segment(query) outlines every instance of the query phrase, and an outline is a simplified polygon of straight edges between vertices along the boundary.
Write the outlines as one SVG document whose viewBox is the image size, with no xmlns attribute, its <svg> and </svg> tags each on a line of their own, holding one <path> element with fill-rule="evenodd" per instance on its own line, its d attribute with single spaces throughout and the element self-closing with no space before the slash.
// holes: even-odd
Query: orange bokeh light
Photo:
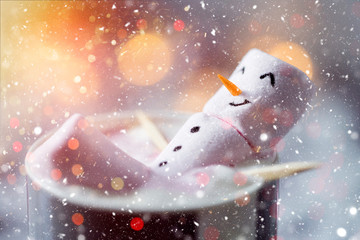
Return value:
<svg viewBox="0 0 360 240">
<path fill-rule="evenodd" d="M 79 164 L 74 164 L 72 167 L 72 172 L 75 176 L 79 176 L 80 175 L 84 172 L 83 167 Z"/>
<path fill-rule="evenodd" d="M 139 34 L 126 43 L 118 52 L 118 65 L 120 70 L 124 75 L 126 80 L 135 85 L 143 86 L 146 85 L 151 85 L 161 80 L 169 70 L 172 63 L 172 58 L 169 46 L 165 40 L 154 34 Z"/>
<path fill-rule="evenodd" d="M 89 125 L 88 121 L 86 119 L 82 118 L 78 121 L 77 125 L 79 129 L 80 128 L 81 130 L 85 130 Z"/>
<path fill-rule="evenodd" d="M 80 213 L 74 213 L 72 216 L 72 221 L 75 225 L 79 226 L 79 225 L 83 224 L 84 220 L 84 218 L 82 214 Z"/>
<path fill-rule="evenodd" d="M 51 178 L 56 181 L 57 181 L 62 177 L 62 173 L 60 169 L 53 169 L 51 172 Z"/>
<path fill-rule="evenodd" d="M 253 48 L 256 48 L 265 52 L 269 52 L 272 47 L 276 45 L 280 42 L 280 38 L 278 36 L 266 35 L 262 35 L 258 37 L 253 39 L 252 39 L 248 46 L 238 53 L 239 59 L 241 59 L 244 55 L 248 51 Z"/>
<path fill-rule="evenodd" d="M 127 36 L 127 31 L 124 29 L 120 29 L 117 31 L 117 35 L 119 39 L 125 39 Z"/>
<path fill-rule="evenodd" d="M 247 193 L 243 193 L 245 194 L 240 195 L 235 201 L 236 204 L 241 207 L 246 206 L 251 200 L 251 198 L 249 194 Z"/>
<path fill-rule="evenodd" d="M 68 140 L 68 147 L 72 150 L 76 150 L 79 146 L 79 142 L 76 138 L 72 138 Z"/>
<path fill-rule="evenodd" d="M 14 185 L 15 184 L 17 179 L 15 174 L 10 174 L 7 176 L 7 180 L 10 185 Z"/>
<path fill-rule="evenodd" d="M 270 49 L 269 54 L 278 58 L 298 68 L 307 74 L 307 76 L 311 79 L 313 75 L 313 65 L 309 55 L 307 51 L 302 47 L 301 46 L 291 42 L 283 42 L 279 44 Z"/>
<path fill-rule="evenodd" d="M 205 104 L 216 92 L 222 85 L 221 81 L 218 79 L 217 74 L 220 73 L 226 75 L 226 73 L 220 69 L 212 68 L 202 68 L 195 71 L 191 71 L 184 74 L 182 78 L 187 85 L 185 93 L 180 95 L 176 102 L 176 110 L 195 112 L 193 111 L 201 111 Z"/>
</svg>

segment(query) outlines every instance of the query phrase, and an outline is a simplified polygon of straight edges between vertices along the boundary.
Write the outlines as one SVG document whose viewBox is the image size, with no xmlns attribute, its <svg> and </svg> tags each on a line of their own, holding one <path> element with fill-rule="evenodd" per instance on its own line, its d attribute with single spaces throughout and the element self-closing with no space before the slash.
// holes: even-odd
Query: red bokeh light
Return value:
<svg viewBox="0 0 360 240">
<path fill-rule="evenodd" d="M 284 240 L 284 238 L 280 236 L 275 235 L 273 236 L 268 240 Z"/>
<path fill-rule="evenodd" d="M 17 141 L 16 140 L 13 144 L 13 146 L 12 146 L 14 151 L 16 152 L 20 152 L 21 151 L 23 147 L 21 142 Z"/>
<path fill-rule="evenodd" d="M 305 22 L 304 18 L 299 14 L 296 13 L 292 15 L 290 21 L 290 25 L 294 28 L 300 28 L 304 26 Z"/>
<path fill-rule="evenodd" d="M 173 25 L 174 29 L 177 31 L 182 31 L 185 27 L 185 23 L 181 20 L 176 20 Z"/>
<path fill-rule="evenodd" d="M 219 238 L 220 234 L 219 230 L 215 227 L 214 226 L 210 226 L 206 228 L 204 232 L 204 239 L 207 240 L 217 240 Z"/>
<path fill-rule="evenodd" d="M 241 207 L 246 206 L 251 201 L 251 197 L 248 193 L 244 193 L 240 195 L 235 201 L 236 204 Z"/>
<path fill-rule="evenodd" d="M 10 127 L 14 129 L 17 129 L 15 128 L 19 127 L 20 121 L 19 123 L 19 119 L 15 118 L 11 118 L 10 121 Z"/>
<path fill-rule="evenodd" d="M 83 118 L 79 120 L 77 124 L 77 125 L 81 130 L 85 130 L 89 125 L 88 121 L 85 119 Z"/>
<path fill-rule="evenodd" d="M 121 29 L 117 31 L 117 35 L 119 39 L 125 39 L 127 36 L 127 31 L 125 29 Z"/>
<path fill-rule="evenodd" d="M 236 172 L 234 175 L 233 179 L 234 183 L 238 185 L 238 186 L 242 186 L 246 184 L 247 182 L 247 176 L 241 172 Z"/>
<path fill-rule="evenodd" d="M 201 172 L 202 173 L 198 173 L 196 177 L 197 181 L 197 183 L 201 186 L 206 186 L 209 182 L 210 180 L 210 176 L 209 178 L 208 174 Z"/>
<path fill-rule="evenodd" d="M 262 117 L 263 121 L 269 124 L 274 124 L 276 122 L 277 116 L 275 109 L 271 108 L 266 108 L 262 113 Z"/>
<path fill-rule="evenodd" d="M 62 173 L 60 169 L 53 169 L 51 172 L 51 178 L 56 181 L 57 181 L 62 177 Z"/>
<path fill-rule="evenodd" d="M 68 141 L 68 147 L 72 150 L 76 150 L 79 146 L 79 141 L 75 138 L 70 138 Z"/>
<path fill-rule="evenodd" d="M 143 30 L 147 29 L 147 21 L 144 19 L 139 19 L 138 21 L 137 19 L 136 25 L 139 30 Z"/>
<path fill-rule="evenodd" d="M 132 219 L 130 223 L 131 228 L 136 231 L 140 231 L 144 226 L 144 221 L 140 218 L 138 217 L 136 217 Z"/>
<path fill-rule="evenodd" d="M 84 218 L 82 214 L 80 213 L 74 213 L 72 216 L 72 221 L 75 225 L 79 226 L 79 225 L 83 224 L 84 220 Z"/>
<path fill-rule="evenodd" d="M 7 180 L 10 185 L 14 185 L 15 184 L 17 179 L 15 174 L 10 174 L 7 176 Z"/>
</svg>

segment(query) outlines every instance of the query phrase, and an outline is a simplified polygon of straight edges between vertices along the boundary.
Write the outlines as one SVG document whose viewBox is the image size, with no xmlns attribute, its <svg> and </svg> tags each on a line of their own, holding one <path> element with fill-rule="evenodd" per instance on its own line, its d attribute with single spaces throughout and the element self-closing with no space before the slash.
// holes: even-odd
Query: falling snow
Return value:
<svg viewBox="0 0 360 240">
<path fill-rule="evenodd" d="M 358 181 L 360 173 L 359 143 L 360 121 L 360 39 L 359 35 L 360 5 L 359 1 L 289 1 L 265 2 L 204 0 L 198 1 L 153 1 L 146 3 L 126 0 L 122 1 L 71 1 L 33 2 L 5 1 L 1 7 L 2 36 L 1 55 L 1 73 L 0 216 L 0 239 L 27 239 L 29 228 L 38 234 L 51 234 L 34 239 L 115 239 L 116 229 L 136 240 L 147 234 L 150 239 L 192 239 L 196 231 L 202 239 L 228 239 L 222 224 L 238 232 L 237 239 L 249 239 L 255 232 L 266 239 L 360 239 L 359 207 L 360 193 Z M 256 207 L 257 198 L 247 193 L 239 194 L 228 210 L 213 208 L 202 212 L 206 217 L 198 220 L 194 214 L 154 214 L 150 211 L 135 211 L 139 203 L 145 208 L 155 207 L 138 191 L 133 192 L 134 198 L 115 209 L 109 209 L 111 199 L 132 186 L 127 183 L 130 173 L 123 175 L 99 176 L 100 164 L 93 160 L 98 153 L 91 152 L 99 143 L 95 141 L 90 148 L 83 143 L 91 139 L 94 124 L 108 135 L 116 128 L 104 120 L 118 121 L 119 116 L 140 110 L 152 112 L 159 110 L 175 117 L 174 113 L 201 111 L 203 104 L 220 88 L 217 73 L 228 77 L 246 52 L 252 48 L 257 48 L 292 64 L 307 74 L 318 90 L 307 111 L 291 132 L 282 138 L 275 138 L 265 131 L 260 136 L 260 140 L 276 150 L 279 163 L 299 161 L 315 161 L 323 163 L 319 169 L 280 179 L 278 185 L 261 187 L 258 194 L 264 200 Z M 204 172 L 197 172 L 192 188 L 196 188 L 190 196 L 188 190 L 170 195 L 156 192 L 162 198 L 158 202 L 163 208 L 183 205 L 190 199 L 201 202 L 208 199 L 208 194 L 213 194 L 227 204 L 232 197 L 219 191 L 220 187 L 209 190 L 216 179 Z M 32 151 L 76 112 L 88 117 L 73 126 L 84 134 L 71 136 L 57 146 L 70 155 L 58 154 L 45 163 L 32 156 Z M 112 140 L 131 145 L 129 152 L 149 163 L 160 151 L 148 138 L 127 127 L 136 120 L 136 114 L 129 114 L 128 121 L 116 129 L 119 134 Z M 278 130 L 282 124 L 292 124 L 293 119 L 284 108 L 278 112 L 269 110 L 254 116 L 272 125 L 272 130 Z M 251 184 L 252 179 L 239 171 L 228 179 L 228 184 L 241 189 Z M 83 196 L 102 195 L 104 205 L 95 210 L 87 206 L 92 198 Z M 181 123 L 175 122 L 162 128 L 167 130 L 165 138 L 170 139 Z M 150 235 L 159 227 L 158 222 L 169 225 L 163 236 Z M 231 169 L 233 156 L 224 156 L 223 162 Z M 47 194 L 51 201 L 36 202 L 40 194 Z M 116 165 L 103 153 L 109 171 Z M 239 218 L 245 211 L 248 224 L 239 224 Z M 107 223 L 106 228 L 95 225 L 96 220 Z M 95 185 L 87 185 L 89 179 L 97 181 Z M 277 225 L 277 233 L 270 223 L 275 221 Z M 287 69 L 281 69 L 282 75 L 290 74 Z M 125 140 L 130 136 L 137 136 L 131 141 Z M 42 178 L 33 178 L 39 171 Z M 254 223 L 248 219 L 260 219 Z M 89 168 L 97 170 L 90 174 Z M 244 71 L 251 71 L 250 65 Z"/>
</svg>

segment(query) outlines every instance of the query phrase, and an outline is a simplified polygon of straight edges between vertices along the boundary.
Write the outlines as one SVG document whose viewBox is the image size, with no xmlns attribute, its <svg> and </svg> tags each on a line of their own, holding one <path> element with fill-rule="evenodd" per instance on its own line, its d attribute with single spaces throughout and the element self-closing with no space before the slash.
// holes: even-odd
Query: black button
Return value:
<svg viewBox="0 0 360 240">
<path fill-rule="evenodd" d="M 165 162 L 161 162 L 159 165 L 159 167 L 161 167 L 167 164 L 167 161 L 163 161 Z"/>
<path fill-rule="evenodd" d="M 178 146 L 174 148 L 173 151 L 175 152 L 181 149 L 182 147 L 183 146 Z"/>
<path fill-rule="evenodd" d="M 191 134 L 192 133 L 198 132 L 200 128 L 200 126 L 196 126 L 192 128 L 191 128 L 190 132 L 191 130 Z"/>
</svg>

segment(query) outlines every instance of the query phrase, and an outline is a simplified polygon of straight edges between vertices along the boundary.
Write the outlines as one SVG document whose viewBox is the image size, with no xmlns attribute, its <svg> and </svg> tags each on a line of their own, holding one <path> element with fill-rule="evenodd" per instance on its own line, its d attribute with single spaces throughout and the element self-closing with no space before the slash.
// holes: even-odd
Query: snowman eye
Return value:
<svg viewBox="0 0 360 240">
<path fill-rule="evenodd" d="M 168 162 L 166 161 L 162 162 L 159 164 L 159 167 L 165 166 Z"/>
<path fill-rule="evenodd" d="M 270 82 L 272 87 L 276 86 L 275 85 L 275 78 L 273 73 L 269 72 L 269 73 L 264 74 L 260 76 L 260 79 L 264 79 L 264 78 L 269 76 L 270 78 Z"/>
</svg>

